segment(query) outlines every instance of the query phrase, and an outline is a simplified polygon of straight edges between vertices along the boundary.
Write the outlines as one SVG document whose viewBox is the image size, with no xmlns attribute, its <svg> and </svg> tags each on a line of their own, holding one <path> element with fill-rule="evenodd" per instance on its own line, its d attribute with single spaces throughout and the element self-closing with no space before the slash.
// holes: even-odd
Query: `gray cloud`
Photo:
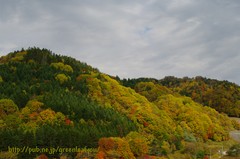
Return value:
<svg viewBox="0 0 240 159">
<path fill-rule="evenodd" d="M 240 1 L 232 0 L 203 0 L 199 1 L 195 0 L 131 0 L 118 0 L 95 1 L 83 0 L 79 1 L 75 0 L 66 1 L 62 0 L 40 0 L 42 1 L 23 0 L 1 1 L 0 10 L 0 55 L 3 55 L 14 50 L 33 46 L 42 47 L 50 49 L 54 52 L 74 57 L 91 65 L 98 68 L 103 72 L 113 75 L 118 75 L 121 77 L 150 77 L 161 78 L 167 75 L 174 75 L 179 77 L 200 75 L 240 83 L 240 77 L 239 73 L 240 63 L 239 45 L 240 39 L 240 32 L 239 28 L 240 24 Z"/>
</svg>

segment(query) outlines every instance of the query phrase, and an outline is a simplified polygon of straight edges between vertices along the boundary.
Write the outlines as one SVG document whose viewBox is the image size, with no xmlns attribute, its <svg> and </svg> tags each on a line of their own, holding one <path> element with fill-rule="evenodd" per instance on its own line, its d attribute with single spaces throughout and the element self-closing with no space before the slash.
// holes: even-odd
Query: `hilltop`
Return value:
<svg viewBox="0 0 240 159">
<path fill-rule="evenodd" d="M 2 156 L 15 155 L 8 152 L 10 147 L 32 147 L 45 148 L 56 147 L 68 148 L 79 147 L 81 151 L 63 154 L 78 158 L 90 157 L 103 158 L 133 158 L 157 156 L 162 158 L 176 156 L 185 158 L 195 156 L 203 157 L 208 154 L 208 143 L 226 142 L 230 140 L 229 131 L 240 128 L 239 124 L 235 120 L 231 120 L 228 116 L 239 116 L 240 90 L 238 85 L 225 81 L 223 82 L 204 78 L 180 79 L 173 77 L 160 80 L 146 78 L 122 80 L 117 77 L 105 74 L 85 63 L 67 56 L 58 55 L 46 49 L 31 48 L 13 52 L 0 58 L 0 137 L 2 141 L 0 147 Z M 34 158 L 41 154 L 51 158 L 63 155 L 59 151 L 53 154 L 36 152 L 30 154 L 22 152 L 17 154 L 17 158 Z"/>
</svg>

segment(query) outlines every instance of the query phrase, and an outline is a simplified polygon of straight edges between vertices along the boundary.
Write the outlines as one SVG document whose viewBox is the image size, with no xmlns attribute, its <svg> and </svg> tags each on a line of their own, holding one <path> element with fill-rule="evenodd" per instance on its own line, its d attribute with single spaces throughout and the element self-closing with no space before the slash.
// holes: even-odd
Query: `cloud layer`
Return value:
<svg viewBox="0 0 240 159">
<path fill-rule="evenodd" d="M 98 68 L 103 72 L 113 75 L 117 75 L 127 78 L 148 77 L 163 78 L 164 76 L 171 75 L 179 77 L 188 76 L 190 77 L 199 75 L 222 80 L 228 80 L 240 84 L 240 76 L 239 72 L 240 64 L 240 28 L 240 1 L 234 0 L 160 0 L 120 0 L 107 0 L 103 1 L 97 0 L 93 1 L 87 0 L 72 0 L 68 1 L 62 0 L 43 0 L 39 1 L 23 0 L 2 1 L 0 7 L 0 56 L 15 50 L 34 46 L 43 47 L 52 50 L 53 52 L 71 56 Z"/>
</svg>

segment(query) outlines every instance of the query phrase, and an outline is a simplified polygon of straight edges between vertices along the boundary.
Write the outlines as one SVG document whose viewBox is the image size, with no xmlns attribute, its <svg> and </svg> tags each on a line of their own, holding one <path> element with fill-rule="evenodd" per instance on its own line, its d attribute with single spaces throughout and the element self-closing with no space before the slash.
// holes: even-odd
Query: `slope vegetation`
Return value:
<svg viewBox="0 0 240 159">
<path fill-rule="evenodd" d="M 9 147 L 18 147 L 22 148 L 25 146 L 42 148 L 59 147 L 80 147 L 81 151 L 69 153 L 66 155 L 78 158 L 96 157 L 97 158 L 132 158 L 143 157 L 147 155 L 158 156 L 166 156 L 170 154 L 178 153 L 190 155 L 197 155 L 187 151 L 192 143 L 204 143 L 210 141 L 218 142 L 229 140 L 229 131 L 240 127 L 238 123 L 229 119 L 226 115 L 220 114 L 214 109 L 201 105 L 201 102 L 196 102 L 189 97 L 182 96 L 182 87 L 179 86 L 175 88 L 166 84 L 160 85 L 158 80 L 150 79 L 141 79 L 131 85 L 131 87 L 124 87 L 131 81 L 122 81 L 115 77 L 104 74 L 88 65 L 70 57 L 57 55 L 46 49 L 30 48 L 26 50 L 16 51 L 0 58 L 0 134 L 1 142 L 0 144 L 1 156 L 12 155 L 7 152 Z M 42 154 L 38 152 L 32 153 L 21 153 L 17 154 L 17 158 L 33 158 L 39 155 L 44 155 L 53 158 L 62 155 L 60 152 Z M 207 153 L 201 149 L 201 154 Z"/>
</svg>

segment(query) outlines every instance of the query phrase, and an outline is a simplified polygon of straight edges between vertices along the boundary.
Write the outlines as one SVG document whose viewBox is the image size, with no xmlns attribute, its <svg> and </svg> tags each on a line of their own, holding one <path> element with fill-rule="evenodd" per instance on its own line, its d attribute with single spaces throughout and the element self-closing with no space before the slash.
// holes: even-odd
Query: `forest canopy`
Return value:
<svg viewBox="0 0 240 159">
<path fill-rule="evenodd" d="M 31 153 L 10 154 L 8 147 L 22 147 L 26 146 L 43 148 L 48 147 L 80 147 L 82 152 L 69 153 L 68 156 L 79 158 L 89 157 L 104 158 L 137 158 L 146 156 L 163 158 L 175 155 L 192 157 L 196 155 L 203 158 L 208 153 L 206 145 L 210 142 L 226 142 L 230 140 L 229 131 L 240 128 L 239 124 L 227 116 L 240 117 L 240 89 L 238 85 L 225 81 L 214 80 L 201 77 L 187 78 L 166 77 L 159 80 L 151 78 L 123 79 L 105 74 L 85 63 L 67 56 L 58 55 L 48 50 L 34 47 L 13 52 L 1 57 L 0 62 L 0 134 L 1 141 L 0 146 L 0 156 L 14 155 L 18 158 L 33 158 L 43 155 L 50 158 L 59 157 L 60 153 L 51 154 Z M 190 151 L 192 145 L 199 148 Z M 87 151 L 89 156 L 85 156 Z"/>
</svg>

